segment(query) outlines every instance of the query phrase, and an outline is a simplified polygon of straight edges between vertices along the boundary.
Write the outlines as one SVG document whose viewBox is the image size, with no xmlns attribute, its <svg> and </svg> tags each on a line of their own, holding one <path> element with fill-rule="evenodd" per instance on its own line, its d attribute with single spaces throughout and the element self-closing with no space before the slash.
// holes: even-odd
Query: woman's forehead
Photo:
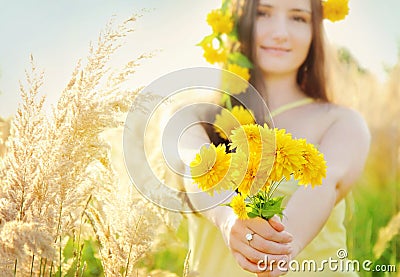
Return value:
<svg viewBox="0 0 400 277">
<path fill-rule="evenodd" d="M 290 10 L 305 10 L 311 12 L 311 1 L 313 0 L 259 0 L 259 5 L 264 6 L 268 6 L 273 8 L 276 7 L 281 7 Z"/>
</svg>

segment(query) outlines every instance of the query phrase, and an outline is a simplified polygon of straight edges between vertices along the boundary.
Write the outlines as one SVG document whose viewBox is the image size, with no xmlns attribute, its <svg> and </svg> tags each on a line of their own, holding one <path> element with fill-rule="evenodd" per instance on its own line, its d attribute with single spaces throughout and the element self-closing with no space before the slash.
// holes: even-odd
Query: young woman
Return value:
<svg viewBox="0 0 400 277">
<path fill-rule="evenodd" d="M 345 197 L 362 170 L 369 150 L 370 136 L 368 129 L 362 117 L 354 111 L 331 103 L 327 98 L 325 73 L 321 0 L 248 0 L 244 2 L 243 12 L 239 21 L 239 37 L 243 52 L 254 64 L 250 81 L 263 97 L 272 113 L 275 127 L 285 129 L 296 138 L 303 138 L 316 145 L 323 154 L 327 163 L 327 175 L 321 186 L 314 188 L 298 186 L 293 181 L 280 186 L 280 193 L 288 196 L 283 220 L 275 219 L 267 221 L 260 219 L 239 220 L 228 207 L 220 206 L 202 213 L 189 215 L 189 247 L 191 251 L 189 267 L 193 276 L 256 276 L 277 276 L 284 273 L 282 265 L 278 268 L 276 263 L 263 272 L 261 265 L 266 262 L 295 259 L 300 262 L 304 260 L 315 260 L 316 269 L 288 273 L 310 276 L 317 274 L 353 276 L 358 274 L 340 269 L 330 268 L 324 260 L 334 259 L 339 260 L 337 253 L 346 249 L 346 233 L 343 224 L 345 213 Z M 197 151 L 203 143 L 211 141 L 204 129 L 198 128 L 191 132 L 190 143 Z"/>
</svg>

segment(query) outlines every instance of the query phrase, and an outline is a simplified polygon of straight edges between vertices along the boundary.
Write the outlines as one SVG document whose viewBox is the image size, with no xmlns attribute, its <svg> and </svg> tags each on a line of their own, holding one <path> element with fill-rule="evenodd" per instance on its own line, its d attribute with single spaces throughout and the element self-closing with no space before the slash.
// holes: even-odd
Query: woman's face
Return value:
<svg viewBox="0 0 400 277">
<path fill-rule="evenodd" d="M 309 51 L 312 39 L 311 10 L 311 0 L 260 0 L 257 10 L 257 16 L 255 24 L 255 37 L 257 61 L 264 75 L 264 76 L 282 74 L 296 73 L 305 60 Z"/>
</svg>

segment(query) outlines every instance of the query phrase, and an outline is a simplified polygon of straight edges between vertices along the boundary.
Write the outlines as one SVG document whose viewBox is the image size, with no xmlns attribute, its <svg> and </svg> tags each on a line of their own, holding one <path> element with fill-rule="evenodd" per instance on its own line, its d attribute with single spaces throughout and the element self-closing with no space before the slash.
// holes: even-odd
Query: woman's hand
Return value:
<svg viewBox="0 0 400 277">
<path fill-rule="evenodd" d="M 234 214 L 227 219 L 226 223 L 220 226 L 225 242 L 231 251 L 238 264 L 245 270 L 255 273 L 260 273 L 265 272 L 265 267 L 270 265 L 271 261 L 277 262 L 282 260 L 289 261 L 291 255 L 292 249 L 291 245 L 292 237 L 289 233 L 285 231 L 283 225 L 277 216 L 267 221 L 263 219 L 259 218 L 244 220 L 239 220 Z M 246 234 L 252 234 L 252 238 L 249 242 L 246 238 Z M 270 276 L 268 275 L 259 275 L 262 276 Z"/>
</svg>

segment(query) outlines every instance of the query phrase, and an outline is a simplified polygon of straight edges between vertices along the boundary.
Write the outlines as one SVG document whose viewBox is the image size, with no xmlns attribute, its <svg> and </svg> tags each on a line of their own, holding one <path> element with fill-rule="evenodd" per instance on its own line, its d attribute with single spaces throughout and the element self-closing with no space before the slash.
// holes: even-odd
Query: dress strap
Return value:
<svg viewBox="0 0 400 277">
<path fill-rule="evenodd" d="M 309 97 L 300 100 L 288 103 L 278 108 L 270 113 L 272 118 L 278 115 L 291 109 L 305 105 L 310 103 L 315 102 L 315 99 Z"/>
</svg>

